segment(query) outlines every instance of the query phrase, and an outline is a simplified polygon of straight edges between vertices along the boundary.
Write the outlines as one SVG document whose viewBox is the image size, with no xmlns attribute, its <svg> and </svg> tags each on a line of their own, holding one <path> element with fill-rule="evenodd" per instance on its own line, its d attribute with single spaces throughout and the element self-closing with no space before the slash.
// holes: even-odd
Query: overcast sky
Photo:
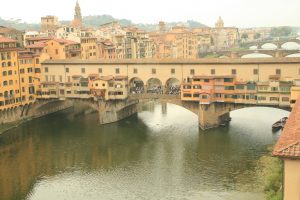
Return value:
<svg viewBox="0 0 300 200">
<path fill-rule="evenodd" d="M 300 0 L 146 0 L 79 0 L 83 16 L 92 15 L 101 15 L 106 14 L 111 15 L 116 18 L 123 18 L 128 19 L 135 23 L 157 23 L 161 20 L 166 22 L 177 21 L 185 21 L 189 19 L 196 20 L 209 26 L 213 26 L 218 17 L 221 16 L 225 22 L 225 26 L 248 27 L 277 26 L 287 25 L 290 26 L 300 26 Z M 55 15 L 59 17 L 59 20 L 72 20 L 74 13 L 74 8 L 76 0 L 8 0 L 1 2 L 0 13 L 0 17 L 4 19 L 21 19 L 27 22 L 40 22 L 40 17 L 47 15 Z"/>
</svg>

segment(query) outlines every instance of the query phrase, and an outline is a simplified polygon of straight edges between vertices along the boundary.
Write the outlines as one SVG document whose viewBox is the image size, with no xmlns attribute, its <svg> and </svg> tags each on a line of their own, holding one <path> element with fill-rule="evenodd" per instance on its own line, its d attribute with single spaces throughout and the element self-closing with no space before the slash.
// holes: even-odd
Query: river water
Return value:
<svg viewBox="0 0 300 200">
<path fill-rule="evenodd" d="M 285 111 L 271 108 L 248 108 L 231 112 L 232 121 L 229 126 L 210 130 L 204 132 L 199 129 L 196 115 L 178 106 L 167 104 L 149 103 L 144 106 L 138 114 L 117 123 L 101 126 L 97 122 L 97 115 L 75 116 L 71 114 L 59 113 L 28 122 L 0 136 L 0 200 L 24 199 L 29 200 L 44 200 L 121 199 L 170 199 L 231 200 L 237 199 L 250 200 L 264 200 L 261 183 L 257 176 L 257 164 L 260 157 L 267 154 L 267 148 L 270 144 L 274 144 L 280 133 L 272 133 L 271 126 L 273 122 L 289 114 Z"/>
</svg>

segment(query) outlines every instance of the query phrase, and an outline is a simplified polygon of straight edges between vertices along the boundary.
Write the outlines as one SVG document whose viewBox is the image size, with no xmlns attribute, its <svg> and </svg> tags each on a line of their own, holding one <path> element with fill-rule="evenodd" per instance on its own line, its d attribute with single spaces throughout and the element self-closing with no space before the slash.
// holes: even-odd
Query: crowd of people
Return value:
<svg viewBox="0 0 300 200">
<path fill-rule="evenodd" d="M 144 93 L 144 87 L 132 87 L 131 89 L 131 93 L 134 94 L 139 94 Z"/>
<path fill-rule="evenodd" d="M 162 90 L 161 86 L 153 86 L 153 87 L 148 89 L 147 92 L 147 93 L 162 94 L 163 94 L 163 90 Z"/>
<path fill-rule="evenodd" d="M 170 86 L 165 90 L 165 94 L 172 95 L 180 95 L 180 86 L 178 85 L 172 85 L 174 86 Z M 147 89 L 147 93 L 160 94 L 164 94 L 162 86 L 154 86 L 152 87 Z M 137 87 L 131 87 L 130 89 L 130 93 L 135 94 L 140 94 L 145 92 L 144 89 L 144 87 L 139 87 L 135 86 Z"/>
<path fill-rule="evenodd" d="M 178 85 L 172 85 L 174 86 L 170 86 L 167 91 L 166 93 L 172 95 L 179 95 L 180 93 L 180 86 Z"/>
</svg>

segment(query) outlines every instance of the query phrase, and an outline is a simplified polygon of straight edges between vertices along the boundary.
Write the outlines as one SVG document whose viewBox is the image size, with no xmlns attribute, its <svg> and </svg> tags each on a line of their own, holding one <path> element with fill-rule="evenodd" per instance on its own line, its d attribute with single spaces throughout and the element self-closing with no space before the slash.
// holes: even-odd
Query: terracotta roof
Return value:
<svg viewBox="0 0 300 200">
<path fill-rule="evenodd" d="M 96 79 L 94 80 L 101 80 L 108 81 L 113 79 L 113 76 L 102 76 Z"/>
<path fill-rule="evenodd" d="M 68 45 L 79 44 L 79 43 L 69 40 L 56 38 L 54 39 L 53 40 L 65 45 Z"/>
<path fill-rule="evenodd" d="M 282 133 L 275 146 L 273 153 L 274 156 L 289 158 L 295 158 L 300 159 L 300 96 L 299 96 L 289 117 L 285 125 L 285 127 Z"/>
<path fill-rule="evenodd" d="M 2 37 L 0 35 L 0 43 L 7 43 L 16 42 L 16 40 L 10 39 L 12 38 Z"/>
<path fill-rule="evenodd" d="M 37 42 L 31 45 L 26 46 L 26 48 L 31 48 L 29 49 L 38 48 L 43 48 L 48 45 L 44 42 Z"/>
<path fill-rule="evenodd" d="M 223 78 L 235 78 L 235 76 L 233 75 L 223 75 L 225 76 L 215 75 L 216 76 L 212 75 L 210 76 L 204 75 L 196 75 L 192 77 L 193 79 L 197 78 L 200 79 L 198 78 L 203 79 L 208 79 Z"/>
<path fill-rule="evenodd" d="M 30 38 L 26 38 L 26 40 L 31 41 L 37 41 L 46 40 L 50 40 L 54 38 L 52 37 L 32 37 Z"/>
<path fill-rule="evenodd" d="M 117 80 L 121 80 L 128 79 L 128 77 L 126 76 L 118 75 L 120 76 L 115 76 L 114 79 Z"/>
<path fill-rule="evenodd" d="M 144 64 L 192 64 L 190 65 L 213 64 L 217 65 L 220 64 L 233 64 L 231 65 L 238 64 L 281 64 L 296 63 L 300 64 L 300 58 L 288 58 L 236 58 L 234 59 L 230 58 L 226 59 L 212 58 L 188 59 L 118 59 L 112 60 L 108 59 L 90 60 L 60 59 L 62 60 L 47 60 L 42 63 L 47 64 L 80 64 L 78 65 L 86 64 L 84 65 L 93 64 L 139 64 L 137 65 Z"/>
</svg>

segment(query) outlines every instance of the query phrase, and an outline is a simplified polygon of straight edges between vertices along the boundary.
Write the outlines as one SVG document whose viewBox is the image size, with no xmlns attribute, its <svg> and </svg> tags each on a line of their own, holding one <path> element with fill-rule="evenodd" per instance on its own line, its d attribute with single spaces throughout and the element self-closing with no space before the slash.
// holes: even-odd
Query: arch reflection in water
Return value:
<svg viewBox="0 0 300 200">
<path fill-rule="evenodd" d="M 71 121 L 64 115 L 54 115 L 30 122 L 10 132 L 0 139 L 1 144 L 0 149 L 1 156 L 0 167 L 1 176 L 0 185 L 0 196 L 4 199 L 59 199 L 132 199 L 222 199 L 226 198 L 237 199 L 264 199 L 261 191 L 258 187 L 255 170 L 259 157 L 265 154 L 266 146 L 274 142 L 278 135 L 272 133 L 270 128 L 272 123 L 288 113 L 284 111 L 267 108 L 251 108 L 238 110 L 231 113 L 232 119 L 230 126 L 202 132 L 198 128 L 196 115 L 184 109 L 171 104 L 167 105 L 167 114 L 162 114 L 162 104 L 150 103 L 152 111 L 145 110 L 130 118 L 117 123 L 104 126 L 98 125 L 95 116 L 91 115 Z"/>
</svg>

